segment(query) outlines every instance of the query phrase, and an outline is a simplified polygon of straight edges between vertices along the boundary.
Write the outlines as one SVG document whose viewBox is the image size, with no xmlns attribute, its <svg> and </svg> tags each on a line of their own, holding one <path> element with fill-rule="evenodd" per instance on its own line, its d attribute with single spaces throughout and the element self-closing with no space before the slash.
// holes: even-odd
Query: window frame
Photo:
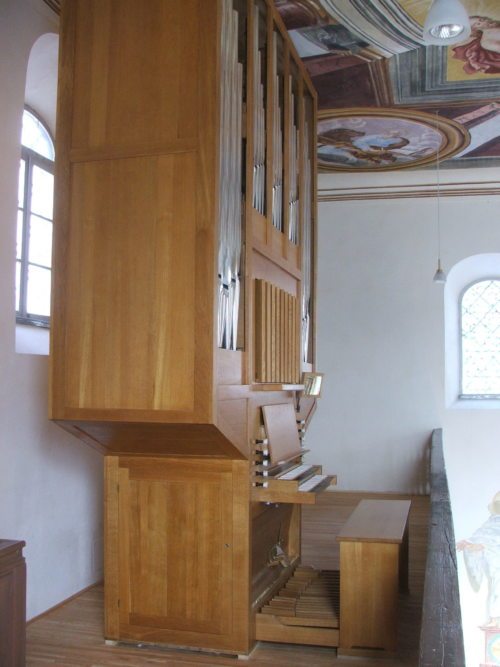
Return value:
<svg viewBox="0 0 500 667">
<path fill-rule="evenodd" d="M 28 270 L 30 265 L 37 266 L 45 269 L 49 268 L 52 277 L 52 268 L 29 261 L 29 231 L 31 211 L 32 177 L 34 166 L 54 175 L 54 161 L 21 144 L 21 154 L 20 159 L 25 161 L 22 210 L 22 233 L 20 259 L 16 256 L 16 265 L 20 262 L 19 293 L 19 311 L 16 303 L 16 323 L 44 328 L 50 328 L 50 315 L 30 314 L 27 309 Z M 23 112 L 27 111 L 42 125 L 51 141 L 54 148 L 55 146 L 53 137 L 47 125 L 39 115 L 29 107 L 25 105 Z M 18 201 L 17 210 L 19 215 L 21 209 Z M 44 219 L 49 220 L 43 216 L 37 216 Z M 53 226 L 53 215 L 51 221 Z"/>
<path fill-rule="evenodd" d="M 477 284 L 484 282 L 496 282 L 500 283 L 500 276 L 484 275 L 470 282 L 460 291 L 458 301 L 458 320 L 459 366 L 459 388 L 458 399 L 461 401 L 500 401 L 500 394 L 488 394 L 484 393 L 468 394 L 463 392 L 464 369 L 463 364 L 463 321 L 462 317 L 463 307 L 463 299 L 466 293 Z"/>
</svg>

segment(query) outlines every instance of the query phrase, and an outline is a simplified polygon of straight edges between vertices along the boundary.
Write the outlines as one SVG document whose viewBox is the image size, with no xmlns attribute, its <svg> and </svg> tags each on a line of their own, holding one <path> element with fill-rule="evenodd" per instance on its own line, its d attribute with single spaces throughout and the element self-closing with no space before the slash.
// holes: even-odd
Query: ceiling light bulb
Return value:
<svg viewBox="0 0 500 667">
<path fill-rule="evenodd" d="M 464 26 L 456 24 L 444 24 L 435 26 L 430 29 L 430 34 L 434 37 L 440 39 L 448 39 L 456 37 L 462 34 L 465 30 Z"/>
<path fill-rule="evenodd" d="M 465 40 L 470 34 L 471 30 L 469 18 L 466 10 L 459 0 L 434 0 L 425 22 L 423 32 L 424 41 L 429 44 L 444 45 L 457 43 Z"/>
</svg>

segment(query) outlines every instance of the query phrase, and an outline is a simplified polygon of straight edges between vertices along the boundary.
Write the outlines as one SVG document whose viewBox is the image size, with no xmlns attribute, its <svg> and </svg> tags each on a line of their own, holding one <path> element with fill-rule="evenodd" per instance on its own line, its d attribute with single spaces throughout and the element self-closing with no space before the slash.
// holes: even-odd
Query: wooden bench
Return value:
<svg viewBox="0 0 500 667">
<path fill-rule="evenodd" d="M 395 654 L 397 646 L 398 604 L 399 588 L 408 589 L 408 517 L 410 506 L 410 500 L 362 500 L 346 522 L 337 537 L 340 544 L 340 624 L 339 655 L 358 655 L 377 656 Z"/>
</svg>

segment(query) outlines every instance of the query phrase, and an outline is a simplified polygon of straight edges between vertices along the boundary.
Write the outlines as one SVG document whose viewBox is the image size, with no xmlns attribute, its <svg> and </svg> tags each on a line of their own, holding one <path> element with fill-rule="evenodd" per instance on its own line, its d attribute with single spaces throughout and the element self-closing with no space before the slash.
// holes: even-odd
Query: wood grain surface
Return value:
<svg viewBox="0 0 500 667">
<path fill-rule="evenodd" d="M 27 667 L 41 667 L 50 663 L 66 667 L 123 667 L 157 665 L 168 665 L 172 667 L 193 667 L 198 664 L 216 667 L 235 665 L 234 657 L 146 646 L 142 648 L 124 645 L 105 645 L 103 638 L 103 587 L 96 587 L 28 625 L 27 638 Z M 416 667 L 418 663 L 418 650 L 421 608 L 427 541 L 429 497 L 413 497 L 410 513 L 410 592 L 400 597 L 400 613 L 398 619 L 398 650 L 400 657 L 396 660 L 381 657 L 376 662 L 376 667 Z M 353 494 L 334 491 L 322 494 L 318 506 L 303 508 L 302 554 L 304 563 L 323 569 L 339 569 L 339 544 L 336 540 L 336 535 L 361 498 L 381 498 L 378 494 Z M 337 660 L 335 649 L 330 648 L 260 642 L 247 661 L 262 667 L 329 667 L 333 664 L 346 665 L 346 658 Z M 372 659 L 353 657 L 347 660 L 352 667 L 375 667 Z M 407 496 L 389 496 L 398 499 L 407 499 Z"/>
<path fill-rule="evenodd" d="M 401 543 L 405 532 L 410 505 L 410 501 L 404 500 L 375 500 L 365 499 L 360 502 L 339 534 L 337 539 L 342 542 L 347 541 Z"/>
</svg>

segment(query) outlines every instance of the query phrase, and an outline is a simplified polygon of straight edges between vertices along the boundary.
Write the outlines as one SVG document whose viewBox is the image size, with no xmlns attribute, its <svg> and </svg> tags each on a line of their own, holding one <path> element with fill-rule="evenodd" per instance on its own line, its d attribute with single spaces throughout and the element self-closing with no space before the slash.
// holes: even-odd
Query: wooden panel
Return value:
<svg viewBox="0 0 500 667">
<path fill-rule="evenodd" d="M 244 384 L 243 379 L 243 359 L 244 355 L 242 351 L 227 350 L 225 349 L 217 348 L 216 353 L 217 376 L 216 380 L 218 385 L 240 385 Z"/>
<path fill-rule="evenodd" d="M 60 419 L 121 420 L 128 421 L 213 422 L 212 392 L 214 299 L 214 249 L 217 175 L 214 165 L 218 143 L 217 76 L 217 13 L 214 2 L 158 0 L 145 4 L 112 0 L 84 2 L 66 3 L 62 16 L 61 62 L 59 94 L 55 220 L 52 348 L 51 417 Z M 81 160 L 71 168 L 71 160 Z M 178 29 L 189 24 L 189 31 Z"/>
<path fill-rule="evenodd" d="M 355 541 L 401 543 L 405 532 L 411 503 L 409 500 L 374 500 L 364 499 L 359 504 L 337 537 L 338 541 Z"/>
<path fill-rule="evenodd" d="M 260 279 L 255 279 L 254 348 L 255 376 L 256 382 L 273 383 L 297 383 L 299 375 L 298 367 L 299 349 L 298 345 L 299 339 L 296 298 L 275 285 Z"/>
<path fill-rule="evenodd" d="M 105 579 L 104 624 L 104 637 L 111 639 L 118 639 L 120 627 L 119 606 L 120 594 L 119 575 L 120 571 L 119 548 L 119 496 L 118 492 L 119 486 L 118 456 L 107 456 L 105 460 L 104 516 L 104 575 Z"/>
<path fill-rule="evenodd" d="M 145 664 L 158 666 L 185 660 L 190 665 L 202 665 L 212 667 L 227 667 L 235 664 L 234 658 L 197 651 L 184 655 L 174 648 L 145 646 L 140 649 L 127 644 L 105 645 L 102 635 L 103 590 L 99 585 L 68 601 L 62 606 L 30 622 L 28 626 L 27 655 L 28 664 L 45 664 L 70 665 L 77 659 L 84 663 L 109 667 L 137 665 L 139 660 Z M 411 542 L 410 546 L 411 576 L 410 593 L 401 597 L 398 617 L 400 658 L 396 660 L 381 657 L 375 662 L 359 657 L 353 657 L 343 663 L 351 667 L 395 667 L 418 664 L 418 647 L 421 618 L 421 601 L 425 566 L 428 513 L 428 496 L 412 497 L 410 517 Z M 322 495 L 322 505 L 304 509 L 303 561 L 320 569 L 338 569 L 335 535 L 346 517 L 355 507 L 364 494 L 335 492 Z M 290 646 L 262 643 L 257 645 L 247 661 L 251 665 L 272 665 L 276 667 L 331 667 L 336 664 L 335 653 L 329 649 L 302 645 Z"/>
<path fill-rule="evenodd" d="M 272 224 L 269 224 L 268 229 L 268 245 L 272 256 L 279 258 L 284 258 L 284 243 L 285 241 L 283 232 L 274 227 Z"/>
<path fill-rule="evenodd" d="M 254 517 L 252 523 L 252 602 L 254 602 L 269 590 L 277 580 L 284 572 L 283 567 L 279 566 L 269 567 L 269 561 L 272 548 L 279 542 L 284 551 L 292 557 L 298 554 L 290 552 L 290 546 L 297 538 L 296 533 L 300 528 L 300 514 L 298 525 L 292 522 L 293 506 L 284 504 L 265 507 L 263 512 Z"/>
<path fill-rule="evenodd" d="M 283 624 L 280 619 L 272 616 L 258 615 L 256 623 L 256 638 L 261 641 L 280 642 L 290 644 L 297 644 L 334 647 L 339 645 L 339 630 L 330 628 L 290 625 Z"/>
<path fill-rule="evenodd" d="M 72 268 L 67 284 L 66 384 L 67 402 L 70 407 L 116 409 L 194 411 L 195 319 L 196 300 L 195 291 L 196 231 L 191 186 L 196 174 L 196 157 L 193 153 L 155 158 L 142 158 L 75 165 L 73 171 L 72 217 L 67 260 Z"/>
<path fill-rule="evenodd" d="M 289 403 L 284 404 L 270 405 L 263 405 L 262 410 L 272 464 L 280 462 L 301 454 L 301 447 L 297 427 L 295 411 L 293 405 Z"/>
<path fill-rule="evenodd" d="M 267 219 L 262 215 L 256 211 L 252 207 L 251 218 L 251 227 L 253 230 L 253 239 L 259 243 L 264 244 L 266 240 L 267 224 Z"/>
<path fill-rule="evenodd" d="M 24 541 L 16 541 L 0 539 L 0 666 L 5 667 L 18 667 L 25 664 L 26 612 L 26 568 L 22 550 L 25 545 Z"/>
<path fill-rule="evenodd" d="M 218 428 L 209 424 L 153 424 L 110 422 L 67 422 L 63 421 L 58 424 L 74 435 L 103 452 L 118 454 L 126 454 L 135 455 L 146 454 L 150 455 L 193 456 L 243 458 L 239 451 Z"/>
<path fill-rule="evenodd" d="M 288 488 L 282 489 L 278 487 L 279 482 L 272 488 L 255 487 L 252 492 L 252 497 L 254 501 L 259 502 L 289 503 L 300 505 L 313 505 L 317 503 L 320 496 L 330 486 L 336 484 L 337 480 L 336 476 L 332 475 L 327 475 L 321 484 L 310 491 L 295 491 Z"/>
<path fill-rule="evenodd" d="M 120 638 L 155 641 L 211 648 L 226 648 L 232 650 L 248 650 L 248 552 L 249 548 L 248 487 L 248 463 L 214 460 L 137 457 L 110 457 L 107 466 L 107 556 L 106 585 L 110 584 L 107 596 L 107 632 L 112 634 L 118 608 Z M 118 515 L 117 531 L 113 528 L 116 511 Z M 240 583 L 232 580 L 234 575 L 239 575 Z M 118 592 L 114 583 L 118 580 Z"/>
<path fill-rule="evenodd" d="M 298 284 L 296 276 L 292 275 L 278 265 L 271 262 L 265 257 L 259 253 L 253 253 L 253 260 L 254 274 L 255 278 L 261 278 L 269 283 L 271 283 L 282 290 L 295 297 L 297 296 Z"/>
<path fill-rule="evenodd" d="M 230 544 L 231 527 L 226 508 L 230 508 L 230 481 L 218 476 L 214 481 L 191 480 L 155 481 L 139 479 L 130 481 L 129 499 L 130 588 L 130 621 L 132 625 L 158 626 L 176 630 L 217 633 L 227 632 L 231 619 L 227 586 L 231 580 L 230 551 L 226 549 L 226 558 L 219 540 Z M 214 517 L 220 517 L 222 534 L 207 539 L 207 529 Z"/>
<path fill-rule="evenodd" d="M 247 406 L 247 399 L 242 398 L 233 400 L 219 401 L 217 408 L 217 422 L 218 428 L 234 446 L 238 447 L 239 451 L 246 457 L 249 453 L 249 444 Z"/>
<path fill-rule="evenodd" d="M 341 542 L 340 559 L 341 582 L 340 593 L 340 645 L 342 649 L 381 652 L 385 651 L 394 652 L 397 646 L 397 621 L 399 545 L 365 542 Z"/>
<path fill-rule="evenodd" d="M 73 148 L 128 145 L 132 149 L 137 146 L 154 145 L 196 135 L 199 104 L 197 85 L 200 20 L 198 9 L 201 0 L 148 0 L 146 13 L 143 4 L 132 0 L 81 0 L 74 2 L 77 19 L 75 44 Z M 159 85 L 159 71 L 169 74 L 163 85 Z"/>
<path fill-rule="evenodd" d="M 349 656 L 354 651 L 359 651 L 367 655 L 376 655 L 379 651 L 395 652 L 397 645 L 398 589 L 401 582 L 403 588 L 407 588 L 407 560 L 408 550 L 407 523 L 411 502 L 407 500 L 381 500 L 362 499 L 336 538 L 340 543 L 341 595 L 341 625 L 340 646 Z"/>
<path fill-rule="evenodd" d="M 232 627 L 231 648 L 242 653 L 248 653 L 253 645 L 255 640 L 254 635 L 255 631 L 251 609 L 250 591 L 251 547 L 250 487 L 249 472 L 249 466 L 247 461 L 233 461 L 232 468 L 232 541 L 229 546 L 232 553 L 232 579 L 229 592 L 231 600 Z"/>
</svg>

